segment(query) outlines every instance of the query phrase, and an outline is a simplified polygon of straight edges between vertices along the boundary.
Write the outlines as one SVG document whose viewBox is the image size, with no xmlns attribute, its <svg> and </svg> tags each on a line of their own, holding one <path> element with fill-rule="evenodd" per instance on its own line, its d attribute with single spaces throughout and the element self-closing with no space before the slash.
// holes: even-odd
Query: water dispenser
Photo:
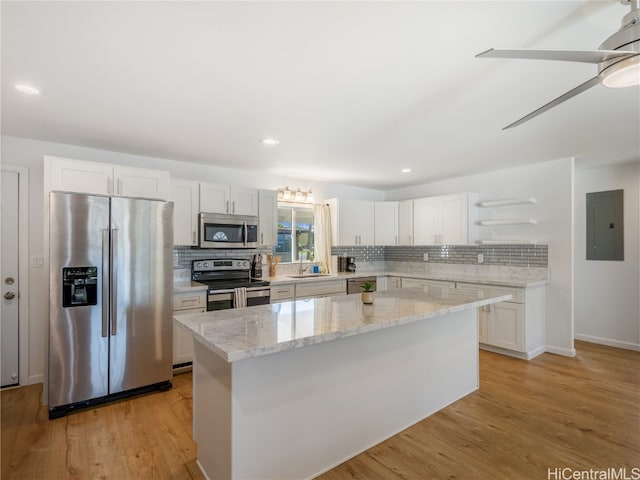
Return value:
<svg viewBox="0 0 640 480">
<path fill-rule="evenodd" d="M 70 267 L 62 269 L 63 297 L 63 307 L 72 307 L 93 305 L 97 305 L 97 272 L 98 270 L 96 266 L 90 266 L 88 267 Z"/>
</svg>

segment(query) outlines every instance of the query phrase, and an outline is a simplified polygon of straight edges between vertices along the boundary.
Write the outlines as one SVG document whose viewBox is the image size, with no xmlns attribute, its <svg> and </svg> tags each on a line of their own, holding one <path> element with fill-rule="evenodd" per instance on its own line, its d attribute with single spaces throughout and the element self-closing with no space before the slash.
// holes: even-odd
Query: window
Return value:
<svg viewBox="0 0 640 480">
<path fill-rule="evenodd" d="M 275 248 L 275 254 L 280 255 L 283 262 L 309 261 L 313 261 L 314 257 L 314 221 L 313 208 L 309 206 L 290 205 L 285 203 L 278 203 L 278 225 L 277 244 Z"/>
</svg>

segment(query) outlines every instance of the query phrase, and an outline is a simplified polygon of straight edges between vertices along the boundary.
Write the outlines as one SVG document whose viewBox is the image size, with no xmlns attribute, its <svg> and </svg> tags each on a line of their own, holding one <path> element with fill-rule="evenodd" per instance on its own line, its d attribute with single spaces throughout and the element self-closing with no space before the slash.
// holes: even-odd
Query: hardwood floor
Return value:
<svg viewBox="0 0 640 480">
<path fill-rule="evenodd" d="M 481 388 L 474 393 L 319 477 L 323 480 L 357 479 L 548 479 L 548 469 L 569 467 L 574 470 L 625 468 L 630 477 L 633 467 L 640 468 L 640 353 L 576 341 L 577 356 L 571 359 L 546 353 L 529 362 L 481 351 Z M 37 385 L 2 392 L 1 479 L 203 479 L 195 463 L 196 447 L 191 438 L 191 373 L 175 376 L 173 390 L 105 405 L 49 421 L 46 408 L 40 406 L 41 387 Z"/>
</svg>

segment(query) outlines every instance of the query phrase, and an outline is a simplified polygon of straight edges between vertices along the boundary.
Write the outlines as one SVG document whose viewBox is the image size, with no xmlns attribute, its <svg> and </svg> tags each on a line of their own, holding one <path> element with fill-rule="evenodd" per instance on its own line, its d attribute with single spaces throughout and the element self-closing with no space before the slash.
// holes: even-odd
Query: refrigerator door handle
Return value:
<svg viewBox="0 0 640 480">
<path fill-rule="evenodd" d="M 109 295 L 110 277 L 109 270 L 110 272 L 109 263 L 109 230 L 105 228 L 102 232 L 102 307 L 102 337 L 108 337 L 109 311 Z"/>
<path fill-rule="evenodd" d="M 117 241 L 118 229 L 112 229 L 111 242 L 111 303 L 110 307 L 111 319 L 111 334 L 112 336 L 117 334 L 117 272 L 118 250 L 118 243 Z"/>
</svg>

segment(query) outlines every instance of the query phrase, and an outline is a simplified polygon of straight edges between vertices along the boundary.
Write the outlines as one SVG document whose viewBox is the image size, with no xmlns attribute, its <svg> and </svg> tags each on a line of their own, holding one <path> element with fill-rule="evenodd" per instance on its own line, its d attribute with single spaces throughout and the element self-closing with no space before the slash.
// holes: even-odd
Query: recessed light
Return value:
<svg viewBox="0 0 640 480">
<path fill-rule="evenodd" d="M 401 171 L 401 173 L 410 173 L 412 170 L 409 168 L 403 168 Z"/>
<path fill-rule="evenodd" d="M 21 84 L 17 84 L 16 86 L 15 84 L 16 91 L 17 90 L 23 93 L 31 95 L 35 95 L 40 94 L 40 92 L 37 88 L 27 85 Z"/>
<path fill-rule="evenodd" d="M 264 145 L 273 146 L 279 145 L 280 141 L 276 139 L 271 137 L 268 137 L 261 140 L 261 141 Z"/>
</svg>

